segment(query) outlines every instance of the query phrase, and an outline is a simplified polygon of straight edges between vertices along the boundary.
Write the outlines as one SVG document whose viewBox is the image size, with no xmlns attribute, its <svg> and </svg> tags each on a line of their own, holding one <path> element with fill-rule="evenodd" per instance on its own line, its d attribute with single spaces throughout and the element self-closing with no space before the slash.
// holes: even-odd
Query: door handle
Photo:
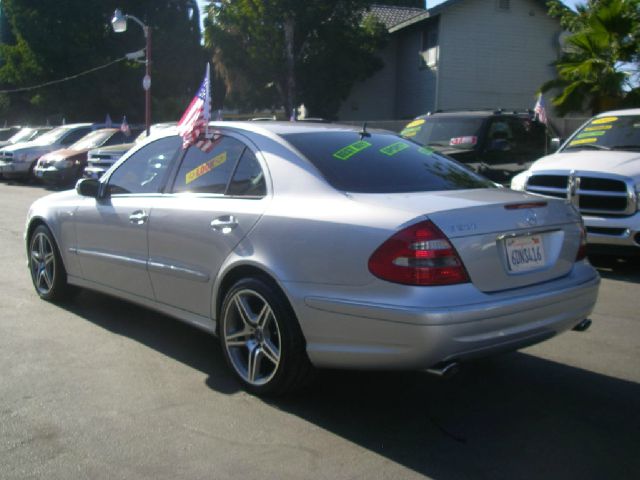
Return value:
<svg viewBox="0 0 640 480">
<path fill-rule="evenodd" d="M 235 217 L 231 215 L 227 215 L 218 217 L 211 221 L 210 226 L 213 230 L 222 232 L 224 234 L 230 233 L 233 229 L 237 227 L 239 223 Z"/>
<path fill-rule="evenodd" d="M 134 224 L 139 225 L 145 224 L 148 218 L 148 217 L 147 213 L 143 210 L 139 210 L 134 212 L 129 216 L 129 221 Z"/>
</svg>

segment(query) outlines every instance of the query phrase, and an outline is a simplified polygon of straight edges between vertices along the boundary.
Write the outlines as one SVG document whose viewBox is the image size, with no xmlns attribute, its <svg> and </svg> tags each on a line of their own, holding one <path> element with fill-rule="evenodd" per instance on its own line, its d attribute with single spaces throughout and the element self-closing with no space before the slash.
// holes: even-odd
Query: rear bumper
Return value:
<svg viewBox="0 0 640 480">
<path fill-rule="evenodd" d="M 589 278 L 573 281 L 550 282 L 546 291 L 519 295 L 472 304 L 432 309 L 349 301 L 311 296 L 306 297 L 303 305 L 296 308 L 307 342 L 307 352 L 313 364 L 322 367 L 392 369 L 425 369 L 444 361 L 462 361 L 520 348 L 543 341 L 571 328 L 590 315 L 595 305 L 600 280 L 595 271 Z"/>
<path fill-rule="evenodd" d="M 11 179 L 26 178 L 29 176 L 31 164 L 30 162 L 8 162 L 0 161 L 0 173 L 4 178 Z"/>
<path fill-rule="evenodd" d="M 78 167 L 73 167 L 62 169 L 58 169 L 53 167 L 39 168 L 36 165 L 34 172 L 35 177 L 41 180 L 46 184 L 51 185 L 65 185 L 70 184 L 78 178 Z"/>
<path fill-rule="evenodd" d="M 98 179 L 106 172 L 107 168 L 102 167 L 88 166 L 84 169 L 83 173 L 83 177 L 86 178 L 91 178 Z"/>
</svg>

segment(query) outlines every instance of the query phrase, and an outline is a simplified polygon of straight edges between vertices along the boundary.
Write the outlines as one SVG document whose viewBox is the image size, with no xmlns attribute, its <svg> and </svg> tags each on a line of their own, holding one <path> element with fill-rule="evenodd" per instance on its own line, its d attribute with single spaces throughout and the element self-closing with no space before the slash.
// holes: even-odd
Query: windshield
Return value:
<svg viewBox="0 0 640 480">
<path fill-rule="evenodd" d="M 11 143 L 25 142 L 33 138 L 37 132 L 37 130 L 30 128 L 23 128 L 16 133 L 11 137 L 7 140 Z"/>
<path fill-rule="evenodd" d="M 48 145 L 56 143 L 69 131 L 69 127 L 58 127 L 53 129 L 42 135 L 38 136 L 34 143 L 38 145 Z"/>
<path fill-rule="evenodd" d="M 333 187 L 342 191 L 365 193 L 394 193 L 451 190 L 494 187 L 493 183 L 463 166 L 415 143 L 392 134 L 375 133 L 363 136 L 356 132 L 338 131 L 336 132 L 314 132 L 286 134 L 281 136 L 302 153 L 313 163 Z"/>
<path fill-rule="evenodd" d="M 413 140 L 424 145 L 439 146 L 452 146 L 463 149 L 473 149 L 477 143 L 484 118 L 480 117 L 471 118 L 467 117 L 430 117 L 422 119 L 418 119 L 408 124 L 401 133 L 402 136 Z"/>
<path fill-rule="evenodd" d="M 626 150 L 640 150 L 640 115 L 626 115 L 624 116 L 607 116 L 594 118 L 585 125 L 574 135 L 569 143 L 563 150 L 578 149 Z"/>
<path fill-rule="evenodd" d="M 111 130 L 100 130 L 89 133 L 73 144 L 69 148 L 73 150 L 86 150 L 100 146 L 106 141 L 113 135 L 115 131 L 110 129 Z"/>
</svg>

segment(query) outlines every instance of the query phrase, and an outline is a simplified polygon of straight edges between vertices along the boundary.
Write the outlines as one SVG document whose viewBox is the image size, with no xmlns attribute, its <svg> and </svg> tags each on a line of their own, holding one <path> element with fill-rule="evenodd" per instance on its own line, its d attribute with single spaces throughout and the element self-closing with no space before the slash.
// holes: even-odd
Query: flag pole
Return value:
<svg viewBox="0 0 640 480">
<path fill-rule="evenodd" d="M 208 139 L 210 138 L 209 133 L 210 111 L 210 101 L 211 103 L 210 94 L 210 64 L 211 63 L 207 62 L 206 69 L 206 73 L 205 104 L 205 116 L 206 114 L 205 123 L 205 132 L 204 136 Z"/>
</svg>

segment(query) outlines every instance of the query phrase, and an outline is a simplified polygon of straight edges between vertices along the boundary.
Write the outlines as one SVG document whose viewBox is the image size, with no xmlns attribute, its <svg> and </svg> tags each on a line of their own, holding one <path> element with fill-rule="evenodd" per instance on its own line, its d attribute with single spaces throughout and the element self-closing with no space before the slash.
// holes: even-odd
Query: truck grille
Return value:
<svg viewBox="0 0 640 480">
<path fill-rule="evenodd" d="M 101 167 L 106 169 L 112 166 L 115 162 L 111 161 L 103 161 L 89 160 L 88 162 L 88 166 L 91 167 Z"/>
<path fill-rule="evenodd" d="M 592 174 L 582 174 L 577 172 L 563 173 L 547 173 L 542 172 L 532 175 L 527 181 L 526 190 L 533 193 L 567 199 L 577 207 L 582 214 L 593 214 L 605 216 L 624 216 L 633 215 L 636 211 L 636 196 L 633 182 L 625 178 L 605 177 L 597 177 Z"/>
</svg>

